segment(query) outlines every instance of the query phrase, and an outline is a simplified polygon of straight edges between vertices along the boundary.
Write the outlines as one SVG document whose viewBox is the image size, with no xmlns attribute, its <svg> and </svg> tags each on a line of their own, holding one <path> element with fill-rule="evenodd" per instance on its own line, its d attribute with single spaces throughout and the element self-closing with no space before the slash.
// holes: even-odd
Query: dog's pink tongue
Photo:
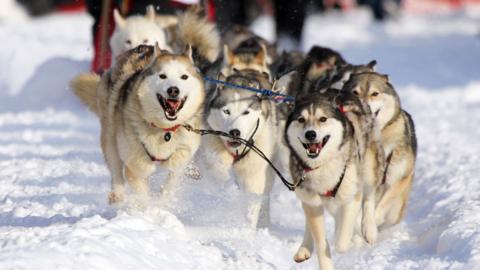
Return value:
<svg viewBox="0 0 480 270">
<path fill-rule="evenodd" d="M 313 144 L 309 144 L 308 147 L 309 152 L 314 153 L 318 152 L 321 148 L 321 144 L 319 143 L 311 143 Z"/>
<path fill-rule="evenodd" d="M 169 99 L 166 101 L 169 107 L 174 110 L 177 110 L 180 105 L 181 101 L 180 103 L 180 100 L 175 100 Z"/>
</svg>

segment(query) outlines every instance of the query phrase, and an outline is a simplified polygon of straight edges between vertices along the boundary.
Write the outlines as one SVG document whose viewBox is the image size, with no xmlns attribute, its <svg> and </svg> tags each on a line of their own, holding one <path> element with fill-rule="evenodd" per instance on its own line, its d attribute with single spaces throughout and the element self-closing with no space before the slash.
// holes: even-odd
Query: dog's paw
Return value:
<svg viewBox="0 0 480 270">
<path fill-rule="evenodd" d="M 298 250 L 296 254 L 294 256 L 294 260 L 295 262 L 300 263 L 307 260 L 311 257 L 311 252 L 306 248 L 302 246 L 301 246 Z"/>
<path fill-rule="evenodd" d="M 110 192 L 108 196 L 108 200 L 109 204 L 116 204 L 122 202 L 124 200 L 124 196 L 123 193 L 116 192 L 112 191 L 113 192 Z"/>
<path fill-rule="evenodd" d="M 376 225 L 375 220 L 366 218 L 365 217 L 362 221 L 362 234 L 365 240 L 368 244 L 372 245 L 376 242 L 378 235 L 378 229 Z"/>
</svg>

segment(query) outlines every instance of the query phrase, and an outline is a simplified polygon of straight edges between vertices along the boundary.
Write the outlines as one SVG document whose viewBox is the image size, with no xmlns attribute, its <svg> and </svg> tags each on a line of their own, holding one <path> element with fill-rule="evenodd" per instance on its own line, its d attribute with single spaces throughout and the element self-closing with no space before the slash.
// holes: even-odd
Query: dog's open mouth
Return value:
<svg viewBox="0 0 480 270">
<path fill-rule="evenodd" d="M 326 135 L 322 140 L 321 142 L 311 143 L 304 143 L 302 142 L 303 147 L 306 149 L 307 156 L 310 158 L 314 158 L 318 157 L 321 151 L 328 141 L 330 137 L 330 135 Z"/>
<path fill-rule="evenodd" d="M 167 99 L 162 96 L 159 94 L 157 94 L 157 98 L 164 111 L 165 115 L 168 120 L 173 121 L 177 119 L 177 114 L 183 107 L 187 98 L 188 97 L 185 97 L 181 99 Z"/>
<path fill-rule="evenodd" d="M 227 145 L 232 148 L 238 148 L 241 144 L 240 142 L 236 141 L 227 141 Z"/>
</svg>

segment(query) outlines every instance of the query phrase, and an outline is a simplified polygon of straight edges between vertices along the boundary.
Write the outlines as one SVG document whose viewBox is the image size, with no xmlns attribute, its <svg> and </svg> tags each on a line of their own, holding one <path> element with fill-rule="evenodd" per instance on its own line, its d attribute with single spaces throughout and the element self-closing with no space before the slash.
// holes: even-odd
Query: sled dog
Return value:
<svg viewBox="0 0 480 270">
<path fill-rule="evenodd" d="M 114 19 L 116 26 L 115 30 L 110 40 L 110 44 L 112 51 L 113 60 L 122 53 L 139 45 L 154 45 L 158 43 L 160 48 L 174 53 L 181 53 L 187 44 L 190 44 L 194 50 L 193 57 L 197 65 L 201 62 L 200 68 L 204 68 L 204 65 L 213 63 L 217 58 L 220 51 L 220 36 L 214 24 L 207 21 L 200 7 L 195 5 L 187 9 L 184 13 L 177 16 L 156 15 L 154 7 L 151 5 L 147 7 L 147 11 L 145 16 L 136 15 L 125 18 L 122 17 L 117 10 L 114 10 Z"/>
<path fill-rule="evenodd" d="M 232 136 L 249 140 L 257 146 L 269 159 L 273 159 L 276 151 L 277 137 L 277 127 L 275 122 L 273 102 L 253 92 L 222 85 L 217 85 L 210 98 L 205 111 L 206 123 L 211 129 L 224 131 Z M 249 195 L 248 209 L 248 218 L 252 228 L 269 226 L 269 199 L 274 177 L 274 173 L 270 166 L 254 152 L 233 139 L 221 137 L 204 136 L 204 144 L 206 151 L 213 151 L 216 157 L 214 167 L 225 170 L 232 170 L 239 187 Z M 227 78 L 220 72 L 219 79 L 229 83 L 261 89 L 270 89 L 272 85 L 267 76 L 257 71 L 249 70 L 234 71 Z"/>
<path fill-rule="evenodd" d="M 380 137 L 385 159 L 385 164 L 381 181 L 377 191 L 377 196 L 375 212 L 375 220 L 377 226 L 388 225 L 392 225 L 400 222 L 405 213 L 406 207 L 414 176 L 414 170 L 416 158 L 417 144 L 413 120 L 409 114 L 401 108 L 400 100 L 394 88 L 389 81 L 388 76 L 372 72 L 366 72 L 364 73 L 354 74 L 346 84 L 343 89 L 357 95 L 364 104 L 368 105 L 372 113 L 376 127 L 380 133 Z"/>
<path fill-rule="evenodd" d="M 188 46 L 183 54 L 173 54 L 158 47 L 142 45 L 121 55 L 115 65 L 101 77 L 93 74 L 78 75 L 71 83 L 74 93 L 100 118 L 101 128 L 101 147 L 111 175 L 111 191 L 108 197 L 110 203 L 121 202 L 125 195 L 125 179 L 134 191 L 145 199 L 149 192 L 147 179 L 158 166 L 170 171 L 162 192 L 166 195 L 173 193 L 178 183 L 179 175 L 190 161 L 200 144 L 200 136 L 185 129 L 182 125 L 189 125 L 198 129 L 201 123 L 201 117 L 205 96 L 204 84 L 201 76 L 194 65 L 192 57 L 192 49 Z"/>
<path fill-rule="evenodd" d="M 285 131 L 285 139 L 290 150 L 290 169 L 292 178 L 299 185 L 295 191 L 297 197 L 301 200 L 306 219 L 304 239 L 294 258 L 297 263 L 309 259 L 315 247 L 319 262 L 320 269 L 333 269 L 329 248 L 326 237 L 324 214 L 324 207 L 334 216 L 336 231 L 336 251 L 345 252 L 351 245 L 355 224 L 360 212 L 361 202 L 361 195 L 357 148 L 352 125 L 341 111 L 330 101 L 319 94 L 315 94 L 308 97 L 298 99 L 292 112 L 287 119 Z"/>
</svg>

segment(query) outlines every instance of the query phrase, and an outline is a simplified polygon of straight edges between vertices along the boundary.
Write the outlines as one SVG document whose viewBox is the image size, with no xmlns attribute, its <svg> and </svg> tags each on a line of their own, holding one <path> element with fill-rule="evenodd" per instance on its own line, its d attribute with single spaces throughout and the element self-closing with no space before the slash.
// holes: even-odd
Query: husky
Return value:
<svg viewBox="0 0 480 270">
<path fill-rule="evenodd" d="M 116 9 L 114 12 L 114 20 L 116 24 L 115 30 L 110 40 L 110 45 L 112 49 L 113 60 L 122 53 L 139 45 L 154 45 L 158 42 L 160 49 L 175 53 L 181 53 L 187 44 L 193 45 L 193 57 L 196 63 L 201 69 L 215 61 L 218 57 L 220 50 L 220 36 L 214 24 L 207 21 L 199 6 L 194 5 L 178 16 L 156 15 L 154 7 L 149 5 L 145 16 L 131 16 L 127 18 L 123 18 Z"/>
<path fill-rule="evenodd" d="M 324 81 L 329 81 L 332 77 L 336 75 L 341 66 L 347 65 L 347 63 L 340 54 L 340 53 L 329 48 L 317 46 L 313 46 L 307 54 L 304 60 L 297 69 L 297 74 L 293 82 L 294 85 L 293 89 L 296 89 L 296 93 L 290 93 L 295 96 L 304 95 L 309 92 L 314 85 Z"/>
<path fill-rule="evenodd" d="M 373 60 L 368 63 L 369 64 L 363 65 L 357 65 L 347 64 L 343 66 L 340 67 L 336 75 L 332 77 L 330 84 L 330 87 L 341 90 L 342 89 L 344 84 L 349 80 L 352 74 L 355 74 L 367 72 L 374 72 L 377 61 Z"/>
<path fill-rule="evenodd" d="M 172 51 L 172 48 L 168 45 L 166 33 L 156 21 L 156 15 L 154 7 L 151 4 L 147 9 L 146 15 L 134 15 L 124 19 L 117 9 L 114 9 L 113 15 L 115 24 L 115 29 L 110 40 L 110 45 L 112 52 L 112 59 L 114 60 L 121 54 L 140 45 L 154 45 L 158 43 L 160 47 L 164 50 Z"/>
<path fill-rule="evenodd" d="M 302 63 L 305 59 L 305 54 L 300 51 L 283 51 L 275 60 L 271 67 L 272 75 L 277 79 L 288 73 L 293 71 L 297 69 Z"/>
<path fill-rule="evenodd" d="M 322 95 L 316 94 L 306 98 L 298 99 L 293 110 L 287 120 L 284 136 L 290 150 L 290 169 L 292 177 L 298 186 L 295 191 L 297 197 L 301 200 L 306 219 L 304 239 L 294 258 L 297 263 L 309 259 L 315 246 L 318 258 L 320 269 L 333 269 L 328 243 L 326 237 L 324 214 L 324 207 L 334 216 L 336 229 L 336 251 L 343 252 L 348 250 L 352 242 L 355 224 L 360 212 L 361 194 L 357 148 L 352 125 L 341 111 Z"/>
<path fill-rule="evenodd" d="M 125 180 L 127 180 L 133 190 L 143 198 L 148 198 L 149 189 L 147 179 L 158 166 L 169 171 L 168 177 L 162 192 L 168 199 L 177 186 L 179 175 L 192 158 L 200 144 L 200 136 L 187 130 L 184 126 L 188 125 L 198 129 L 201 123 L 201 116 L 205 95 L 204 85 L 201 75 L 193 63 L 191 47 L 187 46 L 183 54 L 173 54 L 158 47 L 142 45 L 121 55 L 115 65 L 101 77 L 94 74 L 85 74 L 75 77 L 71 83 L 74 93 L 100 118 L 101 128 L 101 147 L 111 175 L 111 191 L 108 197 L 110 203 L 118 203 L 124 199 L 125 189 Z"/>
<path fill-rule="evenodd" d="M 256 93 L 228 86 L 218 85 L 207 103 L 205 114 L 205 120 L 209 128 L 226 132 L 234 138 L 238 137 L 253 142 L 270 160 L 274 157 L 276 150 L 277 129 L 274 118 L 274 106 L 271 101 L 260 96 Z M 234 173 L 238 186 L 249 195 L 248 209 L 248 219 L 252 228 L 263 227 L 269 227 L 269 196 L 273 185 L 274 173 L 267 163 L 255 153 L 244 146 L 234 139 L 221 137 L 205 136 L 204 150 L 215 153 L 215 157 L 212 162 L 216 162 L 211 166 L 222 170 L 230 170 Z M 269 89 L 272 85 L 267 76 L 257 71 L 249 70 L 236 71 L 227 77 L 220 73 L 219 80 L 223 80 L 229 83 L 256 88 Z M 222 176 L 229 174 L 220 172 Z"/>
<path fill-rule="evenodd" d="M 236 70 L 255 70 L 267 76 L 271 80 L 271 73 L 269 67 L 269 58 L 267 53 L 267 49 L 265 45 L 260 43 L 254 38 L 250 38 L 239 44 L 235 50 L 231 50 L 229 46 L 225 44 L 224 47 L 224 60 L 223 67 L 221 71 L 223 74 L 227 76 L 231 74 Z"/>
<path fill-rule="evenodd" d="M 266 59 L 267 65 L 271 65 L 275 60 L 277 56 L 277 48 L 276 43 L 271 43 L 259 36 L 254 33 L 246 27 L 241 25 L 235 25 L 225 33 L 223 38 L 224 44 L 228 46 L 232 51 L 242 50 L 242 47 L 251 47 L 254 43 L 257 48 L 264 47 L 266 52 Z"/>
<path fill-rule="evenodd" d="M 343 89 L 357 95 L 363 103 L 367 105 L 370 109 L 374 118 L 374 122 L 380 133 L 380 137 L 385 159 L 385 165 L 382 178 L 379 187 L 378 185 L 375 213 L 375 222 L 377 226 L 387 226 L 396 224 L 401 221 L 405 213 L 406 207 L 414 176 L 414 171 L 416 159 L 417 143 L 414 125 L 412 118 L 406 111 L 402 110 L 400 100 L 397 94 L 389 80 L 388 76 L 372 72 L 366 72 L 364 73 L 354 74 L 346 84 Z"/>
</svg>

